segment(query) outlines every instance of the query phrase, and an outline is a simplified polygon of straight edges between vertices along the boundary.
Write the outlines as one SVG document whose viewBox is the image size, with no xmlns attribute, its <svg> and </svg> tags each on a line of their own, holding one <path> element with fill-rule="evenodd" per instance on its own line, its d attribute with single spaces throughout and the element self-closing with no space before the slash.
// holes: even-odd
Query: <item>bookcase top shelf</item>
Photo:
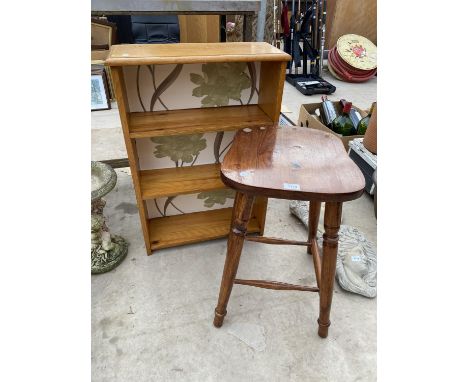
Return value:
<svg viewBox="0 0 468 382">
<path fill-rule="evenodd" d="M 224 43 L 188 43 L 166 44 L 132 44 L 112 45 L 110 53 L 105 63 L 109 66 L 124 66 L 141 65 L 164 64 L 186 64 L 216 62 L 241 62 L 272 61 L 285 62 L 291 60 L 291 56 L 269 44 L 264 42 L 229 42 Z"/>
</svg>

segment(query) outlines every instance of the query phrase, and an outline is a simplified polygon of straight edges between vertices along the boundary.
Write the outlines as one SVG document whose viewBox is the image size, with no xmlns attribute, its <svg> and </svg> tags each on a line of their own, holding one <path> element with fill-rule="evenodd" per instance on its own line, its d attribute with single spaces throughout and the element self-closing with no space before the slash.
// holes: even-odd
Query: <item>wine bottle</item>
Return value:
<svg viewBox="0 0 468 382">
<path fill-rule="evenodd" d="M 322 96 L 321 113 L 321 117 L 322 121 L 328 128 L 332 128 L 332 122 L 336 119 L 337 115 L 336 109 L 335 108 L 333 104 L 330 100 L 328 100 L 327 96 Z"/>
<path fill-rule="evenodd" d="M 357 127 L 359 123 L 362 118 L 361 114 L 353 107 L 352 106 L 349 114 L 354 126 L 355 130 L 354 134 L 356 134 L 357 130 Z M 341 99 L 340 101 L 343 108 L 347 101 L 345 99 Z"/>
<path fill-rule="evenodd" d="M 355 130 L 351 119 L 349 114 L 352 106 L 352 102 L 346 102 L 341 115 L 336 118 L 335 119 L 332 124 L 332 130 L 336 133 L 345 136 L 353 135 Z"/>
<path fill-rule="evenodd" d="M 360 135 L 364 135 L 367 129 L 369 122 L 371 116 L 375 105 L 375 101 L 372 105 L 368 115 L 366 117 L 362 118 L 357 127 L 357 134 Z"/>
</svg>

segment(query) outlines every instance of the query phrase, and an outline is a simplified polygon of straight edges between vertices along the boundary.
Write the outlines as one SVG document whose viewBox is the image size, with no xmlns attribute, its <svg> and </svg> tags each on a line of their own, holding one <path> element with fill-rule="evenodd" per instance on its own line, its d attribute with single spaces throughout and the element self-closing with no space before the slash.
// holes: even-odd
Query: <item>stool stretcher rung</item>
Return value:
<svg viewBox="0 0 468 382">
<path fill-rule="evenodd" d="M 281 282 L 274 281 L 258 280 L 254 280 L 234 279 L 234 284 L 246 285 L 251 286 L 268 289 L 281 290 L 295 290 L 302 291 L 319 292 L 319 288 L 315 287 L 311 287 L 299 285 L 290 284 Z"/>
<path fill-rule="evenodd" d="M 311 244 L 312 243 L 302 241 L 298 241 L 288 240 L 277 238 L 272 237 L 256 236 L 247 236 L 246 235 L 245 240 L 250 241 L 263 243 L 267 244 L 284 245 L 295 245 L 310 246 Z"/>
</svg>

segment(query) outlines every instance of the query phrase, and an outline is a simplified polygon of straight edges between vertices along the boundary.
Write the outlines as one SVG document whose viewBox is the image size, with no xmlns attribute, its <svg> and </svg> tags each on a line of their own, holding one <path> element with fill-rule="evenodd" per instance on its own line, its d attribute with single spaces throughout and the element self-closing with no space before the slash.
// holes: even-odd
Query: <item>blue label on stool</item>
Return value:
<svg viewBox="0 0 468 382">
<path fill-rule="evenodd" d="M 298 184 L 284 183 L 283 186 L 284 189 L 287 190 L 292 190 L 299 191 L 300 189 L 300 185 Z"/>
</svg>

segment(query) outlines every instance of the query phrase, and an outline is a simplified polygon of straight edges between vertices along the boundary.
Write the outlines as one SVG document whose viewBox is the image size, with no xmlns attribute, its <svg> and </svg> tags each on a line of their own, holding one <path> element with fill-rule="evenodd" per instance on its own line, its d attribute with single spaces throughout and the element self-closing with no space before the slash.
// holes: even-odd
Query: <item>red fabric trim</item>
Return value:
<svg viewBox="0 0 468 382">
<path fill-rule="evenodd" d="M 367 70 L 363 70 L 355 68 L 350 65 L 343 60 L 339 55 L 336 46 L 329 52 L 328 59 L 328 63 L 336 73 L 340 77 L 344 80 L 348 82 L 352 82 L 356 83 L 360 82 L 364 82 L 376 75 L 378 69 Z"/>
<path fill-rule="evenodd" d="M 288 14 L 289 10 L 288 9 L 287 2 L 285 2 L 283 7 L 281 15 L 281 25 L 283 29 L 283 34 L 285 37 L 289 37 L 290 33 L 290 29 L 289 22 Z"/>
</svg>

